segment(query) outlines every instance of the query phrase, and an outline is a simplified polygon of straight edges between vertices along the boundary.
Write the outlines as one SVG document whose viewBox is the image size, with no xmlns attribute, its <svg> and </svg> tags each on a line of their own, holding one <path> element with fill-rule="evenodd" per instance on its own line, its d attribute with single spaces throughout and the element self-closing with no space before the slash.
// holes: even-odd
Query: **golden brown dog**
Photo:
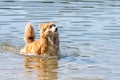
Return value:
<svg viewBox="0 0 120 80">
<path fill-rule="evenodd" d="M 22 50 L 20 51 L 23 53 L 28 54 L 39 55 L 43 54 L 51 56 L 52 55 L 57 55 L 59 51 L 59 39 L 58 30 L 55 24 L 50 22 L 51 23 L 46 23 L 38 26 L 41 28 L 40 33 L 40 38 L 41 39 L 35 40 L 35 35 L 34 30 L 31 23 L 28 23 L 26 26 L 25 30 L 24 39 L 26 44 Z"/>
</svg>

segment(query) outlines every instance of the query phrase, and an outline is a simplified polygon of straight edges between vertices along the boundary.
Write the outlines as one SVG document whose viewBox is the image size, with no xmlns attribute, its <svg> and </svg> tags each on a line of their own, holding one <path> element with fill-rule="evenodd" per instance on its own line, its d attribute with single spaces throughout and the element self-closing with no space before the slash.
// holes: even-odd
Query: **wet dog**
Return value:
<svg viewBox="0 0 120 80">
<path fill-rule="evenodd" d="M 26 44 L 22 50 L 21 51 L 21 52 L 26 54 L 41 55 L 43 54 L 51 56 L 56 55 L 58 55 L 59 51 L 59 38 L 58 29 L 54 23 L 48 22 L 50 23 L 47 23 L 39 25 L 40 29 L 41 27 L 40 32 L 40 39 L 36 40 L 35 41 L 35 36 L 34 29 L 31 23 L 28 23 L 26 26 L 25 30 L 24 39 Z"/>
</svg>

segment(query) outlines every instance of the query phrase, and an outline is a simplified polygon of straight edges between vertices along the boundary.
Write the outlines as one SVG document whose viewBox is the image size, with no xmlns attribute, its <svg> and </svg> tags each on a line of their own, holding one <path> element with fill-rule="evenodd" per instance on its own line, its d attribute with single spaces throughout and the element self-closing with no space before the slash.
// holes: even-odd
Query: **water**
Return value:
<svg viewBox="0 0 120 80">
<path fill-rule="evenodd" d="M 0 0 L 0 56 L 0 80 L 119 80 L 120 78 L 120 51 L 120 0 Z M 18 55 L 19 51 L 24 45 L 23 37 L 24 31 L 25 26 L 27 22 L 31 22 L 34 26 L 36 34 L 36 38 L 39 38 L 39 31 L 38 24 L 49 22 L 54 22 L 59 29 L 60 39 L 61 55 L 61 59 L 44 59 L 24 56 Z"/>
</svg>

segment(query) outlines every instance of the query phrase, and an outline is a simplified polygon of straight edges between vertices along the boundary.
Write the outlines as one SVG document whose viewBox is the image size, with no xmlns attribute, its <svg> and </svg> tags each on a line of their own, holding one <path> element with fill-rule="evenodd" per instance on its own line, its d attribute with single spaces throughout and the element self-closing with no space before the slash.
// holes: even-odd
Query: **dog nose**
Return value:
<svg viewBox="0 0 120 80">
<path fill-rule="evenodd" d="M 55 32 L 57 32 L 57 30 L 59 29 L 55 28 Z"/>
</svg>

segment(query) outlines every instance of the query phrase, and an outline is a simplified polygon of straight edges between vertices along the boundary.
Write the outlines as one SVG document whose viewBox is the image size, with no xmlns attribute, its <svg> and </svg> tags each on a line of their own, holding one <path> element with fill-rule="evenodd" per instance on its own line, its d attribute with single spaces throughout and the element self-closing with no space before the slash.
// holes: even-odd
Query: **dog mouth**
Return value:
<svg viewBox="0 0 120 80">
<path fill-rule="evenodd" d="M 59 31 L 57 30 L 59 29 L 55 28 L 55 32 Z"/>
<path fill-rule="evenodd" d="M 52 32 L 57 32 L 58 31 L 57 27 L 53 26 L 51 29 Z"/>
</svg>

